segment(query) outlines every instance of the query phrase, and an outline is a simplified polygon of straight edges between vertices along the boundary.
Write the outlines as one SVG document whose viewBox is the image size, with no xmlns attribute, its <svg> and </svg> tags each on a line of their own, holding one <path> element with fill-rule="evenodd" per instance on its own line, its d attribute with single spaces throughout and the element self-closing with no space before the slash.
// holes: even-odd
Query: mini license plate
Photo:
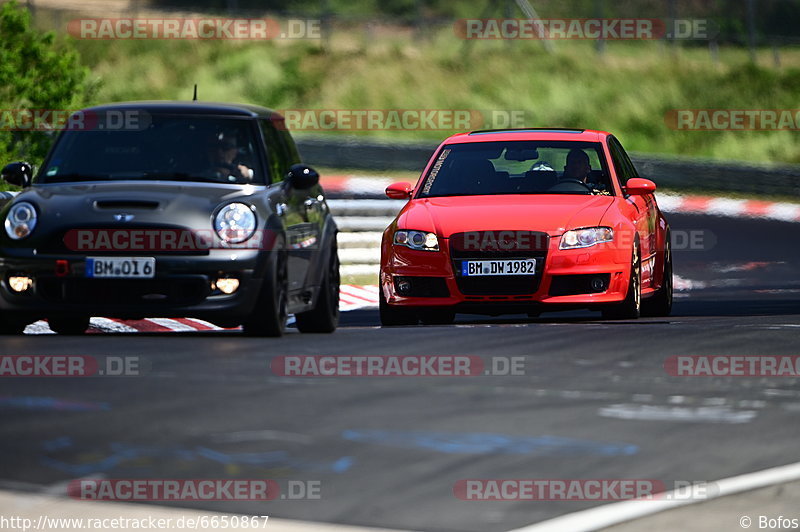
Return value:
<svg viewBox="0 0 800 532">
<path fill-rule="evenodd" d="M 127 279 L 134 278 L 154 278 L 155 274 L 155 258 L 149 257 L 91 257 L 86 259 L 86 277 L 93 278 L 123 278 Z"/>
<path fill-rule="evenodd" d="M 507 260 L 466 260 L 461 262 L 461 276 L 494 276 L 517 275 L 536 275 L 536 259 L 509 259 Z"/>
</svg>

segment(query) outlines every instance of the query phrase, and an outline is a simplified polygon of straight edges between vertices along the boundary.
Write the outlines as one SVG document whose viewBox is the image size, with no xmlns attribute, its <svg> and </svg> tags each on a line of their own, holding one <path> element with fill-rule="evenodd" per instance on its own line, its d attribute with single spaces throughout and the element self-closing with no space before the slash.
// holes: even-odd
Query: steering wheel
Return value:
<svg viewBox="0 0 800 532">
<path fill-rule="evenodd" d="M 562 179 L 557 183 L 548 189 L 547 191 L 560 190 L 560 185 L 569 184 L 567 185 L 576 184 L 581 185 L 584 190 L 588 193 L 592 193 L 593 191 L 592 187 L 586 183 L 581 180 L 577 179 L 568 178 L 566 179 Z"/>
</svg>

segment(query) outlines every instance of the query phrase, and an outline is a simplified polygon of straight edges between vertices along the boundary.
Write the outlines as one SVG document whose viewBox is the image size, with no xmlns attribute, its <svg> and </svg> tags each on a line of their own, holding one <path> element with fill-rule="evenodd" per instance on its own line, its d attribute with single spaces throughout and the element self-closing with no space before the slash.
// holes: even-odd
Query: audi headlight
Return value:
<svg viewBox="0 0 800 532">
<path fill-rule="evenodd" d="M 613 230 L 608 227 L 592 227 L 567 231 L 562 235 L 559 249 L 564 250 L 590 247 L 600 243 L 613 242 Z"/>
<path fill-rule="evenodd" d="M 218 235 L 224 242 L 234 244 L 243 242 L 251 238 L 255 231 L 257 223 L 255 214 L 250 206 L 242 203 L 231 203 L 226 205 L 217 213 L 214 223 L 214 227 Z"/>
<path fill-rule="evenodd" d="M 15 240 L 19 240 L 25 238 L 31 234 L 35 228 L 37 223 L 37 213 L 35 208 L 31 203 L 25 202 L 20 202 L 11 207 L 5 220 L 5 230 L 9 237 Z"/>
<path fill-rule="evenodd" d="M 416 250 L 435 251 L 439 251 L 438 239 L 435 233 L 410 230 L 400 230 L 395 232 L 394 239 L 394 244 L 408 247 Z"/>
</svg>

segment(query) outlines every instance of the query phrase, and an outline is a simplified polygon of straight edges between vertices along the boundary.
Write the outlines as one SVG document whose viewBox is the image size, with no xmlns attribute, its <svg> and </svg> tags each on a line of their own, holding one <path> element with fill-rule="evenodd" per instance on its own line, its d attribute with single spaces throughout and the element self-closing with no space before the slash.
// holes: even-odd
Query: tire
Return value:
<svg viewBox="0 0 800 532">
<path fill-rule="evenodd" d="M 253 313 L 241 324 L 244 332 L 247 336 L 261 337 L 279 337 L 283 334 L 287 319 L 288 281 L 287 276 L 287 256 L 282 243 L 278 242 L 271 254 L 264 283 Z"/>
<path fill-rule="evenodd" d="M 428 325 L 448 325 L 453 323 L 455 319 L 455 311 L 450 308 L 436 308 L 434 309 L 427 309 L 419 312 L 419 318 L 422 323 Z"/>
<path fill-rule="evenodd" d="M 23 333 L 28 323 L 18 320 L 16 320 L 4 313 L 0 315 L 0 335 L 18 335 Z"/>
<path fill-rule="evenodd" d="M 603 318 L 608 319 L 638 319 L 641 314 L 641 256 L 638 241 L 633 246 L 631 266 L 631 274 L 628 286 L 628 290 L 625 300 L 618 304 L 607 308 L 602 311 Z"/>
<path fill-rule="evenodd" d="M 414 311 L 400 307 L 393 307 L 388 304 L 385 299 L 381 288 L 379 288 L 379 311 L 381 323 L 384 326 L 417 325 L 419 319 Z"/>
<path fill-rule="evenodd" d="M 646 316 L 657 317 L 665 317 L 671 314 L 673 299 L 673 270 L 671 248 L 670 235 L 667 235 L 664 263 L 664 271 L 662 284 L 655 294 L 648 299 L 643 301 L 642 305 L 642 314 Z"/>
<path fill-rule="evenodd" d="M 48 318 L 48 323 L 51 330 L 61 335 L 80 335 L 85 333 L 89 326 L 90 318 L 83 316 L 79 316 L 77 317 L 68 317 Z"/>
<path fill-rule="evenodd" d="M 337 248 L 334 246 L 331 251 L 331 257 L 324 274 L 316 304 L 312 310 L 296 314 L 296 325 L 299 331 L 305 333 L 331 333 L 336 330 L 339 320 L 339 294 L 340 286 L 339 263 Z"/>
</svg>

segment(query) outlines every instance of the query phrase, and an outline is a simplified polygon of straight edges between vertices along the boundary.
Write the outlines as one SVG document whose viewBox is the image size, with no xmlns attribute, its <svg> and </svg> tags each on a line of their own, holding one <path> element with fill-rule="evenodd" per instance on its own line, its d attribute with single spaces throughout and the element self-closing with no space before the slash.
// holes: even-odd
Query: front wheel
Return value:
<svg viewBox="0 0 800 532">
<path fill-rule="evenodd" d="M 287 257 L 282 245 L 278 244 L 271 254 L 263 286 L 253 313 L 241 324 L 244 332 L 247 336 L 269 337 L 280 337 L 283 333 L 287 319 L 288 282 L 287 275 Z"/>
<path fill-rule="evenodd" d="M 61 335 L 77 335 L 84 334 L 88 328 L 90 323 L 90 318 L 85 316 L 79 316 L 75 317 L 68 317 L 48 318 L 48 323 L 51 330 Z"/>
<path fill-rule="evenodd" d="M 339 263 L 337 250 L 335 246 L 331 251 L 331 258 L 324 274 L 317 302 L 312 310 L 296 314 L 296 325 L 299 331 L 306 333 L 333 333 L 337 327 L 339 320 L 339 296 L 340 286 Z"/>
<path fill-rule="evenodd" d="M 638 242 L 634 245 L 632 253 L 631 271 L 626 298 L 620 303 L 602 311 L 603 318 L 608 319 L 638 319 L 641 314 L 641 257 Z"/>
<path fill-rule="evenodd" d="M 389 305 L 385 299 L 382 288 L 379 287 L 379 311 L 381 323 L 384 326 L 417 325 L 419 319 L 415 312 L 403 307 L 394 307 Z"/>
<path fill-rule="evenodd" d="M 6 313 L 2 313 L 0 316 L 0 335 L 18 335 L 23 333 L 27 325 L 25 322 L 13 318 Z"/>
<path fill-rule="evenodd" d="M 665 317 L 671 314 L 673 299 L 673 271 L 670 238 L 667 234 L 665 249 L 663 278 L 661 286 L 652 297 L 643 302 L 642 313 L 647 316 L 658 317 Z"/>
<path fill-rule="evenodd" d="M 451 308 L 431 308 L 419 312 L 419 318 L 422 323 L 426 325 L 448 325 L 453 323 L 455 319 L 455 311 Z"/>
</svg>

